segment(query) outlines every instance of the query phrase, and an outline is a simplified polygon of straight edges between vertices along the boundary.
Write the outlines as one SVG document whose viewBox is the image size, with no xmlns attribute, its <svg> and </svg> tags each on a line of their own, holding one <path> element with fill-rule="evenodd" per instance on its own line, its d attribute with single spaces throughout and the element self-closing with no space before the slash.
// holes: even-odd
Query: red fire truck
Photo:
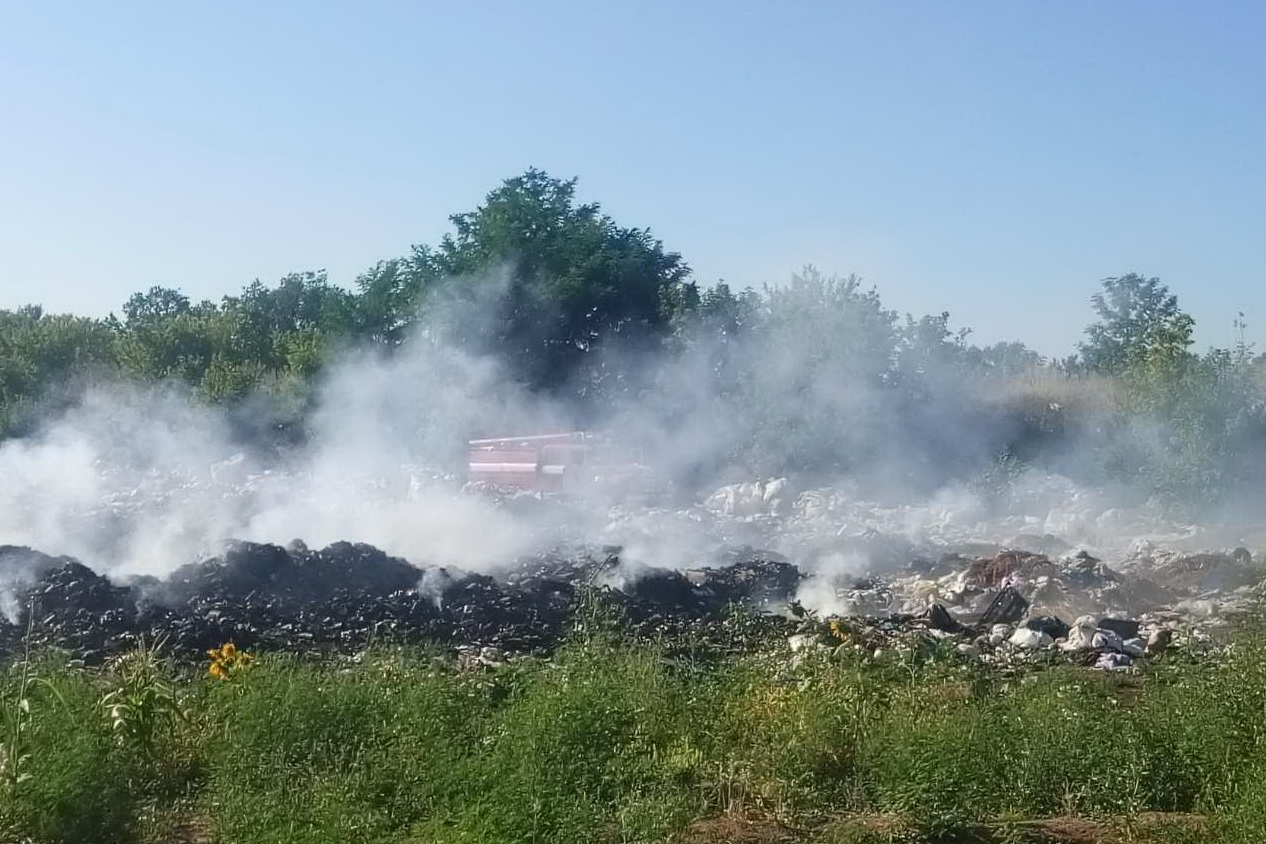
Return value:
<svg viewBox="0 0 1266 844">
<path fill-rule="evenodd" d="M 470 440 L 466 481 L 523 490 L 586 496 L 596 494 L 622 496 L 649 494 L 651 476 L 637 449 L 621 448 L 592 433 L 577 431 L 572 432 Z"/>
</svg>

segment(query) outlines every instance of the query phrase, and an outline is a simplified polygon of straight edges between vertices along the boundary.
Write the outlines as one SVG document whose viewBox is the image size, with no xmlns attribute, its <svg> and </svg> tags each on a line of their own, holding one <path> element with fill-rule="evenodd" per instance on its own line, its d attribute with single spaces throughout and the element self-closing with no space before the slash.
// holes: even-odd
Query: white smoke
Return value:
<svg viewBox="0 0 1266 844">
<path fill-rule="evenodd" d="M 410 341 L 390 354 L 352 350 L 328 368 L 317 390 L 305 445 L 281 455 L 257 453 L 239 441 L 224 414 L 197 402 L 180 388 L 99 385 L 33 436 L 0 443 L 0 543 L 28 545 L 47 553 L 72 555 L 105 572 L 159 574 L 213 553 L 226 538 L 285 543 L 295 538 L 317 546 L 340 540 L 369 543 L 421 565 L 436 564 L 486 571 L 571 537 L 622 546 L 629 567 L 707 565 L 720 546 L 751 545 L 783 553 L 814 576 L 803 595 L 827 607 L 835 600 L 830 584 L 883 562 L 857 549 L 879 535 L 914 545 L 989 545 L 1022 534 L 1058 534 L 1072 544 L 1109 545 L 1158 528 L 1137 512 L 1040 473 L 1015 478 L 1002 507 L 953 474 L 960 465 L 974 466 L 989 437 L 973 407 L 972 386 L 934 368 L 918 403 L 876 381 L 875 372 L 886 366 L 891 332 L 875 325 L 876 305 L 863 295 L 851 317 L 807 331 L 793 319 L 754 342 L 700 343 L 665 357 L 611 362 L 634 372 L 643 388 L 596 420 L 618 438 L 639 445 L 664 476 L 688 479 L 694 493 L 738 478 L 785 450 L 810 467 L 817 455 L 858 460 L 857 475 L 801 497 L 781 486 L 771 511 L 763 494 L 755 511 L 716 514 L 696 506 L 659 510 L 570 509 L 567 525 L 496 506 L 484 498 L 459 492 L 465 442 L 473 437 L 567 430 L 577 423 L 569 406 L 528 393 L 493 358 L 465 351 L 507 283 L 501 274 L 431 304 Z M 840 331 L 848 334 L 842 351 L 823 352 Z M 727 360 L 732 372 L 718 374 L 718 360 Z M 740 386 L 749 401 L 734 400 Z"/>
<path fill-rule="evenodd" d="M 460 465 L 466 440 L 478 430 L 504 425 L 515 433 L 559 424 L 549 408 L 534 402 L 502 375 L 491 359 L 473 357 L 437 340 L 425 322 L 416 337 L 394 356 L 353 352 L 332 367 L 320 385 L 307 445 L 286 455 L 266 457 L 237 442 L 224 415 L 171 385 L 158 388 L 114 384 L 90 389 L 73 409 L 50 421 L 33 437 L 0 443 L 0 543 L 32 546 L 48 553 L 73 555 L 106 572 L 160 574 L 213 552 L 227 538 L 280 542 L 296 538 L 319 545 L 339 540 L 368 542 L 420 564 L 436 562 L 479 570 L 504 562 L 553 540 L 549 532 L 473 496 L 456 494 L 461 479 L 443 477 L 443 471 Z"/>
</svg>

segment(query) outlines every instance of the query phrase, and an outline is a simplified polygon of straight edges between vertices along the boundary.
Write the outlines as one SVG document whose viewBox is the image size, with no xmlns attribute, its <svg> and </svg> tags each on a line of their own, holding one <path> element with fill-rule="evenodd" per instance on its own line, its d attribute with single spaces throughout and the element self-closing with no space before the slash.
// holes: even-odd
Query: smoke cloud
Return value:
<svg viewBox="0 0 1266 844">
<path fill-rule="evenodd" d="M 804 593 L 822 607 L 837 599 L 825 583 L 895 562 L 917 544 L 987 544 L 1052 534 L 1073 545 L 1120 545 L 1141 530 L 1182 538 L 1184 533 L 1102 492 L 1092 492 L 1040 470 L 991 480 L 1000 448 L 1021 449 L 1034 424 L 1007 409 L 1011 385 L 965 376 L 929 348 L 910 348 L 876 298 L 850 281 L 800 280 L 770 295 L 771 316 L 759 334 L 686 335 L 667 352 L 596 352 L 594 371 L 617 372 L 625 389 L 598 408 L 528 393 L 473 338 L 487 334 L 488 303 L 504 292 L 505 275 L 461 283 L 461 295 L 434 297 L 411 339 L 393 352 L 351 350 L 328 368 L 317 390 L 305 443 L 280 453 L 242 442 L 226 416 L 173 386 L 97 385 L 32 436 L 0 443 L 0 541 L 73 556 L 109 573 L 160 575 L 213 552 L 228 538 L 321 545 L 338 540 L 367 542 L 413 562 L 486 570 L 569 540 L 619 544 L 629 567 L 707 565 L 723 547 L 749 544 L 772 548 L 818 576 Z M 679 507 L 504 508 L 481 496 L 459 492 L 468 438 L 568 430 L 584 424 L 641 449 L 660 476 L 674 483 Z M 719 484 L 788 475 L 775 495 L 764 487 L 748 509 L 722 501 L 696 506 Z M 1051 468 L 1092 466 L 1098 457 L 1079 447 L 1080 429 L 1056 431 L 1043 446 Z M 881 547 L 878 537 L 900 538 L 905 545 Z"/>
</svg>

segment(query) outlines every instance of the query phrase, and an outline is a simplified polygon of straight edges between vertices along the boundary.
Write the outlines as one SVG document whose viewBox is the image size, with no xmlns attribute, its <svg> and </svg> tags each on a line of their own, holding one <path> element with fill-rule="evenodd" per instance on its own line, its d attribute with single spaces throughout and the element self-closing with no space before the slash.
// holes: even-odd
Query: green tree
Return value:
<svg viewBox="0 0 1266 844">
<path fill-rule="evenodd" d="M 328 344 L 348 341 L 359 328 L 359 316 L 355 296 L 348 291 L 330 283 L 324 271 L 287 274 L 272 289 L 255 280 L 237 297 L 225 297 L 221 309 L 236 325 L 230 358 L 240 362 L 248 362 L 279 373 L 297 368 L 305 376 L 315 373 Z"/>
<path fill-rule="evenodd" d="M 430 264 L 430 252 L 421 247 L 415 247 L 413 255 L 407 258 L 382 261 L 360 275 L 354 282 L 359 294 L 355 298 L 357 332 L 371 342 L 394 347 L 404 340 L 417 319 L 423 292 L 428 288 L 428 281 L 434 280 L 436 271 Z"/>
<path fill-rule="evenodd" d="M 918 319 L 908 314 L 898 334 L 896 366 L 901 376 L 907 380 L 943 375 L 965 363 L 966 355 L 966 339 L 970 332 L 966 329 L 952 330 L 949 325 L 950 315 L 947 311 L 932 315 L 926 315 Z"/>
<path fill-rule="evenodd" d="M 131 376 L 147 380 L 176 378 L 194 385 L 199 383 L 219 348 L 231 342 L 233 327 L 213 304 L 203 303 L 196 307 L 189 306 L 186 299 L 186 305 L 166 310 L 135 310 L 125 306 L 126 321 L 114 323 L 118 334 L 116 354 L 123 371 Z"/>
<path fill-rule="evenodd" d="M 48 315 L 38 306 L 27 306 L 14 311 L 0 311 L 0 437 L 16 431 L 33 411 L 48 399 L 66 399 L 82 377 L 112 367 L 114 334 L 110 327 L 100 320 L 66 315 Z"/>
<path fill-rule="evenodd" d="M 1188 349 L 1192 342 L 1193 319 L 1178 308 L 1178 298 L 1157 278 L 1145 278 L 1135 272 L 1122 276 L 1103 279 L 1101 291 L 1092 296 L 1092 304 L 1100 319 L 1086 328 L 1087 340 L 1079 346 L 1082 365 L 1090 371 L 1121 375 L 1131 369 L 1170 369 L 1192 359 Z"/>
<path fill-rule="evenodd" d="M 981 347 L 973 345 L 967 346 L 964 352 L 965 361 L 970 370 L 979 375 L 991 377 L 1008 378 L 1031 373 L 1047 365 L 1045 358 L 1020 341 L 1001 341 L 988 346 Z"/>
<path fill-rule="evenodd" d="M 740 387 L 734 394 L 738 414 L 754 425 L 741 451 L 764 471 L 803 471 L 826 474 L 850 471 L 870 459 L 868 450 L 881 439 L 886 422 L 877 411 L 883 404 L 877 397 L 891 388 L 900 335 L 896 313 L 883 307 L 876 290 L 863 288 L 860 277 L 826 276 L 809 266 L 784 286 L 765 288 L 763 306 L 752 339 L 741 346 L 739 371 Z"/>
<path fill-rule="evenodd" d="M 702 367 L 710 376 L 714 392 L 724 394 L 732 392 L 735 387 L 742 343 L 752 338 L 761 323 L 765 303 L 759 294 L 750 288 L 736 295 L 724 281 L 701 292 L 692 284 L 679 286 L 673 293 L 675 300 L 671 304 L 674 326 L 673 341 L 666 349 L 676 357 L 691 356 L 694 360 L 693 370 Z"/>
<path fill-rule="evenodd" d="M 736 295 L 724 281 L 704 291 L 698 296 L 695 308 L 695 322 L 703 327 L 710 333 L 729 338 L 736 338 L 753 328 L 758 322 L 762 304 L 761 296 L 750 288 Z"/>
<path fill-rule="evenodd" d="M 292 273 L 284 277 L 271 289 L 257 280 L 248 285 L 238 297 L 225 297 L 222 308 L 241 314 L 247 327 L 261 334 L 274 335 L 306 331 L 318 331 L 331 334 L 347 334 L 354 328 L 356 316 L 354 296 L 348 291 L 329 282 L 325 271 Z"/>
<path fill-rule="evenodd" d="M 134 293 L 123 306 L 126 323 L 132 327 L 155 323 L 167 318 L 191 312 L 192 306 L 189 298 L 178 290 L 155 286 L 145 293 Z"/>
<path fill-rule="evenodd" d="M 194 304 L 179 290 L 156 287 L 145 293 L 132 295 L 123 308 L 123 319 L 111 317 L 110 323 L 116 335 L 114 353 L 124 373 L 144 380 L 177 379 L 187 383 L 205 398 L 217 402 L 234 402 L 266 387 L 294 392 L 319 370 L 332 344 L 348 342 L 360 326 L 355 295 L 330 283 L 324 272 L 290 273 L 271 288 L 255 280 L 237 296 L 226 296 L 219 306 L 209 302 Z"/>
<path fill-rule="evenodd" d="M 627 345 L 662 338 L 670 330 L 677 290 L 688 282 L 689 270 L 678 253 L 667 252 L 648 230 L 618 226 L 597 204 L 576 202 L 576 179 L 560 180 L 534 168 L 494 189 L 476 210 L 450 217 L 455 230 L 434 247 L 418 246 L 407 259 L 380 264 L 358 280 L 365 318 L 373 334 L 396 343 L 423 312 L 446 314 L 448 338 L 500 357 L 520 380 L 535 388 L 556 389 L 567 383 L 602 344 L 616 341 Z"/>
<path fill-rule="evenodd" d="M 1105 280 L 1093 302 L 1100 319 L 1087 329 L 1088 341 L 1080 347 L 1082 367 L 1118 377 L 1126 400 L 1120 416 L 1110 431 L 1108 465 L 1130 482 L 1142 482 L 1153 496 L 1179 510 L 1193 512 L 1241 491 L 1245 484 L 1260 483 L 1243 469 L 1257 462 L 1249 456 L 1258 453 L 1265 429 L 1261 385 L 1256 379 L 1250 349 L 1242 341 L 1235 350 L 1213 349 L 1201 357 L 1191 351 L 1194 320 L 1178 308 L 1178 299 L 1158 279 L 1133 274 Z"/>
</svg>

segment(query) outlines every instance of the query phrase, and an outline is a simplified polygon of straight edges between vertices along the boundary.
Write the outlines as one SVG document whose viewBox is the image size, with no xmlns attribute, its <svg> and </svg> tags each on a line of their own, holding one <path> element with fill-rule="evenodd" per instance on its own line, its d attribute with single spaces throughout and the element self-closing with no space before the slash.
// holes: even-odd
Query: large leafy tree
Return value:
<svg viewBox="0 0 1266 844">
<path fill-rule="evenodd" d="M 1157 277 L 1147 278 L 1134 272 L 1127 275 L 1103 279 L 1101 291 L 1092 296 L 1092 303 L 1099 320 L 1086 328 L 1087 341 L 1079 346 L 1082 364 L 1091 371 L 1122 375 L 1128 371 L 1169 369 L 1191 358 L 1188 349 L 1192 342 L 1193 319 L 1178 308 L 1178 299 Z"/>
<path fill-rule="evenodd" d="M 1048 364 L 1046 359 L 1040 354 L 1018 341 L 1003 341 L 982 347 L 971 345 L 967 346 L 964 351 L 965 361 L 971 371 L 980 375 L 1005 379 L 1036 372 Z"/>
<path fill-rule="evenodd" d="M 423 292 L 435 273 L 429 265 L 429 252 L 421 251 L 422 262 L 417 260 L 419 249 L 415 248 L 415 254 L 409 258 L 381 261 L 360 275 L 354 282 L 359 293 L 356 297 L 357 323 L 360 334 L 372 342 L 393 347 L 403 341 L 416 321 Z"/>
<path fill-rule="evenodd" d="M 1126 413 L 1111 432 L 1109 463 L 1116 472 L 1144 480 L 1151 493 L 1172 506 L 1193 511 L 1256 481 L 1245 476 L 1244 467 L 1257 463 L 1250 455 L 1261 454 L 1265 428 L 1260 386 L 1256 385 L 1247 349 L 1215 350 L 1201 357 L 1191 351 L 1194 320 L 1179 308 L 1177 298 L 1158 279 L 1132 274 L 1106 280 L 1092 301 L 1100 319 L 1087 329 L 1088 341 L 1080 347 L 1083 365 L 1092 370 L 1117 376 L 1124 389 Z"/>
<path fill-rule="evenodd" d="M 128 298 L 122 309 L 126 324 L 133 328 L 155 324 L 164 319 L 190 313 L 193 309 L 190 299 L 178 290 L 154 285 L 146 293 L 135 293 Z"/>
<path fill-rule="evenodd" d="M 225 297 L 223 307 L 240 313 L 252 329 L 262 333 L 280 334 L 313 330 L 344 334 L 352 329 L 354 322 L 354 297 L 347 291 L 330 283 L 324 270 L 313 272 L 291 273 L 283 278 L 273 287 L 268 287 L 257 280 L 248 285 L 238 297 Z"/>
<path fill-rule="evenodd" d="M 689 270 L 679 254 L 666 251 L 647 229 L 621 227 L 593 203 L 576 202 L 576 179 L 560 180 L 534 168 L 492 190 L 477 209 L 450 217 L 455 230 L 434 247 L 418 246 L 406 260 L 380 264 L 357 281 L 370 332 L 390 342 L 400 341 L 420 312 L 445 313 L 447 337 L 502 358 L 520 379 L 534 388 L 555 389 L 569 382 L 602 345 L 614 342 L 635 345 L 667 334 L 673 315 L 673 303 L 690 299 L 675 294 L 688 283 Z"/>
</svg>

